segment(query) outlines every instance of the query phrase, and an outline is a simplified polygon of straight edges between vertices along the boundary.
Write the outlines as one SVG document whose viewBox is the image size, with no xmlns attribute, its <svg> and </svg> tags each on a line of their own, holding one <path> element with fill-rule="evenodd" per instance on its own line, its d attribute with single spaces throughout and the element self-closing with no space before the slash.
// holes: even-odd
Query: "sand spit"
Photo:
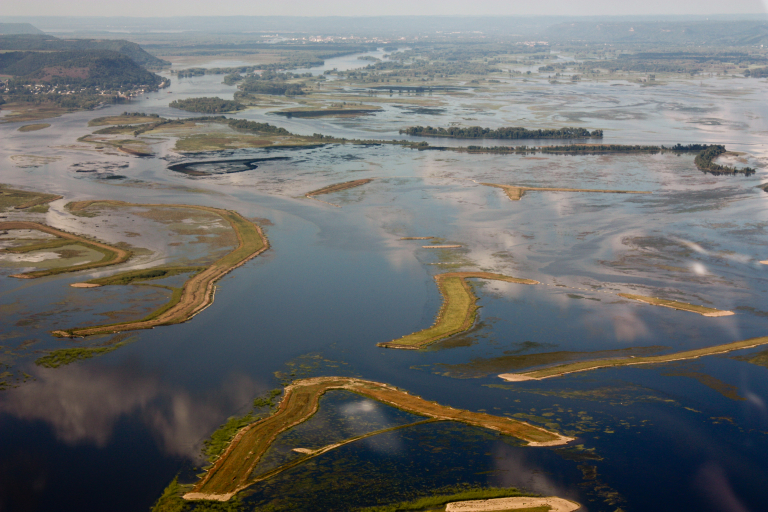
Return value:
<svg viewBox="0 0 768 512">
<path fill-rule="evenodd" d="M 237 433 L 226 449 L 204 476 L 184 498 L 188 500 L 207 499 L 226 501 L 239 491 L 300 464 L 311 458 L 345 444 L 381 433 L 418 424 L 439 421 L 455 421 L 491 430 L 523 440 L 530 446 L 547 446 L 567 444 L 574 439 L 531 424 L 510 418 L 458 409 L 429 401 L 387 384 L 347 377 L 319 377 L 296 381 L 285 388 L 283 397 L 275 413 L 246 426 Z M 318 411 L 320 397 L 326 392 L 333 389 L 343 389 L 424 417 L 422 421 L 409 425 L 393 427 L 355 437 L 313 451 L 302 448 L 294 449 L 305 456 L 261 475 L 252 476 L 255 468 L 261 458 L 280 434 L 306 421 Z"/>
<path fill-rule="evenodd" d="M 747 349 L 768 344 L 768 336 L 765 336 L 699 349 L 658 356 L 649 356 L 585 361 L 563 364 L 521 373 L 509 373 L 497 375 L 502 379 L 509 382 L 521 382 L 531 380 L 541 380 L 573 373 L 596 370 L 603 368 L 649 364 L 657 364 L 685 360 L 689 360 L 711 355 L 717 355 L 739 350 Z"/>
<path fill-rule="evenodd" d="M 422 237 L 401 237 L 400 240 L 426 240 L 433 239 L 436 237 L 430 236 L 424 236 Z"/>
<path fill-rule="evenodd" d="M 653 297 L 622 293 L 618 293 L 620 297 L 638 301 L 657 306 L 665 307 L 678 310 L 693 312 L 708 317 L 718 317 L 734 315 L 734 311 L 720 310 L 703 306 L 699 306 L 687 303 Z"/>
<path fill-rule="evenodd" d="M 422 246 L 422 248 L 431 249 L 439 249 L 456 248 L 460 248 L 463 246 L 461 245 L 424 245 L 426 246 Z"/>
<path fill-rule="evenodd" d="M 572 501 L 557 497 L 509 497 L 505 498 L 498 498 L 483 500 L 473 500 L 450 503 L 446 505 L 446 512 L 485 512 L 504 511 L 550 506 L 550 512 L 571 512 L 580 509 L 581 505 Z"/>
<path fill-rule="evenodd" d="M 76 288 L 94 288 L 102 286 L 98 284 L 83 282 L 79 282 L 81 283 L 74 283 L 70 284 L 71 287 Z"/>
<path fill-rule="evenodd" d="M 520 201 L 527 191 L 562 192 L 575 192 L 598 193 L 633 194 L 650 194 L 653 192 L 647 191 L 613 190 L 601 189 L 583 189 L 575 188 L 543 187 L 530 187 L 488 183 L 479 183 L 482 185 L 503 189 L 511 201 Z"/>
</svg>

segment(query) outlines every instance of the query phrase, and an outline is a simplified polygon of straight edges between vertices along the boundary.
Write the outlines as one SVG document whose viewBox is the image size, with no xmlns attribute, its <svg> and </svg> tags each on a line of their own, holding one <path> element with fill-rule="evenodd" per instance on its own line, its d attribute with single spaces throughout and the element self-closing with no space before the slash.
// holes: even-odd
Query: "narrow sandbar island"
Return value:
<svg viewBox="0 0 768 512">
<path fill-rule="evenodd" d="M 584 361 L 558 365 L 526 372 L 499 374 L 501 379 L 511 382 L 517 382 L 533 380 L 539 380 L 574 373 L 614 367 L 664 363 L 683 360 L 688 360 L 706 356 L 722 354 L 738 350 L 747 349 L 768 344 L 768 336 L 765 336 L 704 348 L 656 356 L 645 356 Z"/>
<path fill-rule="evenodd" d="M 653 192 L 645 191 L 617 190 L 597 189 L 564 188 L 554 187 L 533 187 L 509 185 L 489 183 L 480 183 L 481 185 L 503 189 L 510 201 L 520 201 L 527 191 L 552 192 L 571 192 L 594 193 L 631 194 L 650 194 Z"/>
<path fill-rule="evenodd" d="M 178 293 L 174 293 L 170 303 L 146 317 L 137 321 L 53 331 L 53 335 L 61 337 L 78 337 L 152 328 L 157 326 L 177 324 L 187 321 L 211 304 L 214 299 L 214 284 L 225 275 L 268 249 L 269 242 L 259 226 L 245 219 L 237 212 L 204 206 L 172 204 L 136 204 L 119 201 L 88 201 L 69 204 L 70 211 L 79 211 L 98 203 L 112 206 L 177 208 L 199 210 L 216 214 L 229 223 L 237 236 L 238 246 L 233 250 L 207 267 L 196 269 L 196 273 L 186 281 Z M 101 284 L 102 280 L 97 279 L 85 284 Z"/>
<path fill-rule="evenodd" d="M 510 282 L 520 284 L 532 285 L 541 284 L 537 281 L 484 272 L 455 272 L 436 275 L 434 279 L 443 298 L 443 303 L 433 326 L 392 341 L 379 343 L 378 346 L 386 348 L 406 349 L 415 350 L 462 332 L 469 330 L 474 323 L 478 307 L 476 303 L 478 299 L 465 279 L 475 278 Z M 435 248 L 436 246 L 425 246 Z"/>
<path fill-rule="evenodd" d="M 498 498 L 483 500 L 473 500 L 448 503 L 445 509 L 446 512 L 502 512 L 523 509 L 536 509 L 544 507 L 549 507 L 549 512 L 570 512 L 582 509 L 580 504 L 569 500 L 557 497 L 510 497 L 506 498 Z"/>
<path fill-rule="evenodd" d="M 697 313 L 703 316 L 710 317 L 732 316 L 735 312 L 731 311 L 723 310 L 681 302 L 653 297 L 630 294 L 623 293 L 619 293 L 618 296 L 625 298 L 642 302 L 653 305 L 679 310 Z"/>
<path fill-rule="evenodd" d="M 455 421 L 469 425 L 488 429 L 525 441 L 528 446 L 554 446 L 567 444 L 572 438 L 515 419 L 453 408 L 429 401 L 387 384 L 347 377 L 320 377 L 296 381 L 285 388 L 283 398 L 274 414 L 250 424 L 238 432 L 225 450 L 203 477 L 184 498 L 188 500 L 210 500 L 227 501 L 238 492 L 257 482 L 266 480 L 311 458 L 353 441 L 392 430 L 391 428 L 352 438 L 346 441 L 318 449 L 300 447 L 303 457 L 260 475 L 252 475 L 257 464 L 267 450 L 281 433 L 308 420 L 318 410 L 320 397 L 326 392 L 333 389 L 343 389 L 424 417 L 423 421 L 393 428 L 406 428 L 410 426 L 437 421 Z"/>
</svg>

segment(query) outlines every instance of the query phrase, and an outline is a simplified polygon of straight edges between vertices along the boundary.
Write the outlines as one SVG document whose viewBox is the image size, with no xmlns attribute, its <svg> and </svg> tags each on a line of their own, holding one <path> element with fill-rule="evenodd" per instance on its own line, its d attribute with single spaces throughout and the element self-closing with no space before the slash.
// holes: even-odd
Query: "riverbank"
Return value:
<svg viewBox="0 0 768 512">
<path fill-rule="evenodd" d="M 144 319 L 122 323 L 53 331 L 54 335 L 61 337 L 81 337 L 99 334 L 106 334 L 132 330 L 146 329 L 164 325 L 170 325 L 184 322 L 189 320 L 212 303 L 214 299 L 214 284 L 225 275 L 268 249 L 270 244 L 259 226 L 248 221 L 236 212 L 209 207 L 193 205 L 167 204 L 136 204 L 119 201 L 85 201 L 68 205 L 71 212 L 81 211 L 96 203 L 107 204 L 113 206 L 183 208 L 215 213 L 228 222 L 237 235 L 238 247 L 186 281 L 178 293 L 174 293 L 170 302 Z"/>
</svg>

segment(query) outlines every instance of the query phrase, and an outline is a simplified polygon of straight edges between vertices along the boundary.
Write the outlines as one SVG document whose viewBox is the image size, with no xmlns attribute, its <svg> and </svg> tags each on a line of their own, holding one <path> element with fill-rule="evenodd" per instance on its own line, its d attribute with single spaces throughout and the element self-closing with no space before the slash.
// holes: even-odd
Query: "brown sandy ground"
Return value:
<svg viewBox="0 0 768 512">
<path fill-rule="evenodd" d="M 138 321 L 54 331 L 54 335 L 62 337 L 78 337 L 150 328 L 162 325 L 170 325 L 187 321 L 212 303 L 214 299 L 214 284 L 225 275 L 268 249 L 270 244 L 259 226 L 248 221 L 236 212 L 203 206 L 174 204 L 136 204 L 119 201 L 86 201 L 69 204 L 70 211 L 82 210 L 95 203 L 123 206 L 178 208 L 194 209 L 216 214 L 228 222 L 237 235 L 238 247 L 186 281 L 183 286 L 180 293 L 170 307 L 162 309 L 159 313 Z"/>
<path fill-rule="evenodd" d="M 240 491 L 257 482 L 275 475 L 288 467 L 293 467 L 324 449 L 314 451 L 298 461 L 256 477 L 250 476 L 260 459 L 279 434 L 309 419 L 318 410 L 320 397 L 327 391 L 333 389 L 344 389 L 428 418 L 428 421 L 457 421 L 470 425 L 490 429 L 528 442 L 528 446 L 549 446 L 566 444 L 573 439 L 520 421 L 488 414 L 456 409 L 425 400 L 389 385 L 360 379 L 343 377 L 321 377 L 296 381 L 285 389 L 284 396 L 275 413 L 244 428 L 235 436 L 228 447 L 200 481 L 183 497 L 190 500 L 200 499 L 226 501 Z"/>
<path fill-rule="evenodd" d="M 550 512 L 572 512 L 580 509 L 581 505 L 572 501 L 557 497 L 510 497 L 506 498 L 498 498 L 483 500 L 474 500 L 450 503 L 446 505 L 445 512 L 493 512 L 497 511 L 501 512 L 522 509 L 528 509 L 540 507 L 549 507 Z"/>
</svg>

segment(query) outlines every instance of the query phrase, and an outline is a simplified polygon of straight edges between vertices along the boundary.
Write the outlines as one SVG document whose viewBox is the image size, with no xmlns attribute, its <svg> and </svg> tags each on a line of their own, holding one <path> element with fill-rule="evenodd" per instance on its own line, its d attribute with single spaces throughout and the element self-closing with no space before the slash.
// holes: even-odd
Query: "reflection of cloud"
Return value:
<svg viewBox="0 0 768 512">
<path fill-rule="evenodd" d="M 650 332 L 645 323 L 632 312 L 626 312 L 612 317 L 612 319 L 615 335 L 617 341 L 631 341 L 648 336 Z"/>
<path fill-rule="evenodd" d="M 696 474 L 694 478 L 694 486 L 698 491 L 704 497 L 704 501 L 710 504 L 714 510 L 720 510 L 724 512 L 748 512 L 748 509 L 743 505 L 734 492 L 732 487 L 724 471 L 720 466 L 713 462 L 710 462 L 703 465 Z"/>
<path fill-rule="evenodd" d="M 395 426 L 382 409 L 383 405 L 369 399 L 345 404 L 339 408 L 339 415 L 347 419 L 344 424 L 344 435 L 351 437 L 364 434 L 369 432 Z M 388 436 L 385 441 L 374 436 L 363 440 L 368 448 L 378 452 L 391 454 L 398 453 L 402 450 L 402 442 L 398 436 Z M 364 421 L 358 421 L 360 416 L 364 417 Z M 375 425 L 372 430 L 371 425 Z"/>
<path fill-rule="evenodd" d="M 691 269 L 695 274 L 700 275 L 706 275 L 709 273 L 706 267 L 706 266 L 701 263 L 697 262 L 693 262 L 691 265 Z"/>
<path fill-rule="evenodd" d="M 7 394 L 0 403 L 0 411 L 28 421 L 38 420 L 46 422 L 51 426 L 57 438 L 68 444 L 91 443 L 101 447 L 109 443 L 116 423 L 123 417 L 137 412 L 167 453 L 196 459 L 199 455 L 200 441 L 218 426 L 229 411 L 258 394 L 258 386 L 246 377 L 232 377 L 224 382 L 218 391 L 202 398 L 197 398 L 182 390 L 175 390 L 163 384 L 157 376 L 137 373 L 134 368 L 123 367 L 113 368 L 72 366 L 53 370 L 37 370 L 36 381 Z"/>
<path fill-rule="evenodd" d="M 529 448 L 515 448 L 499 441 L 493 450 L 494 472 L 492 485 L 500 487 L 514 487 L 521 488 L 547 496 L 554 496 L 576 498 L 564 485 L 554 481 L 548 474 L 527 460 Z"/>
</svg>

